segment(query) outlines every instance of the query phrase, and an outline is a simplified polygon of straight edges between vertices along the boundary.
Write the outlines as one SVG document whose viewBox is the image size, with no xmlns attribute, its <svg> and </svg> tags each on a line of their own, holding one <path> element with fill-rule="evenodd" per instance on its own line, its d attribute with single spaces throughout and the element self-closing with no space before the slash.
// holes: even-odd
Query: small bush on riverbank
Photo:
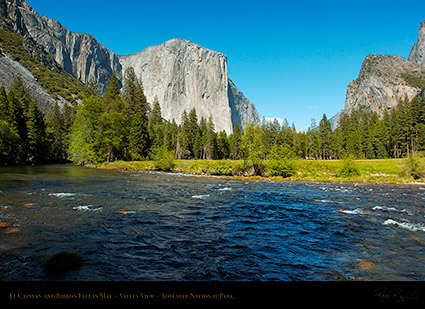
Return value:
<svg viewBox="0 0 425 309">
<path fill-rule="evenodd" d="M 174 169 L 176 165 L 175 162 L 175 155 L 173 151 L 169 151 L 165 146 L 161 146 L 163 147 L 156 148 L 153 152 L 154 165 L 156 169 L 163 171 L 170 171 Z"/>
<path fill-rule="evenodd" d="M 285 178 L 293 176 L 295 173 L 295 168 L 294 159 L 295 157 L 292 151 L 286 146 L 279 146 L 275 145 L 271 152 L 270 159 L 267 166 L 267 174 L 270 176 L 281 176 Z"/>
<path fill-rule="evenodd" d="M 400 173 L 402 177 L 412 177 L 416 180 L 421 178 L 425 176 L 425 172 L 424 157 L 421 153 L 415 152 L 414 152 L 410 154 L 410 156 L 406 159 L 404 159 L 400 167 Z"/>
<path fill-rule="evenodd" d="M 221 161 L 216 161 L 208 167 L 207 172 L 208 174 L 215 175 L 227 175 L 225 176 L 233 175 L 233 170 L 232 161 L 228 160 L 219 160 Z"/>
<path fill-rule="evenodd" d="M 340 177 L 345 177 L 360 176 L 360 171 L 356 164 L 355 165 L 354 158 L 352 157 L 347 157 L 342 161 L 342 165 L 338 175 Z"/>
</svg>

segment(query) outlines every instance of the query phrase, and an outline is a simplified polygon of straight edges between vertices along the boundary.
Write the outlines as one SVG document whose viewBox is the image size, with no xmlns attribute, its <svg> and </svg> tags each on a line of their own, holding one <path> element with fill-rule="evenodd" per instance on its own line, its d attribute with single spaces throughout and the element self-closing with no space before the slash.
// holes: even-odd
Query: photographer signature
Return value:
<svg viewBox="0 0 425 309">
<path fill-rule="evenodd" d="M 389 289 L 385 287 L 381 287 L 379 288 L 378 288 L 372 293 L 370 297 L 376 299 L 380 300 L 383 304 L 384 303 L 388 301 L 395 301 L 398 303 L 402 303 L 419 299 L 420 295 L 418 290 L 414 290 L 412 293 L 408 294 L 403 292 L 402 288 L 397 288 Z"/>
</svg>

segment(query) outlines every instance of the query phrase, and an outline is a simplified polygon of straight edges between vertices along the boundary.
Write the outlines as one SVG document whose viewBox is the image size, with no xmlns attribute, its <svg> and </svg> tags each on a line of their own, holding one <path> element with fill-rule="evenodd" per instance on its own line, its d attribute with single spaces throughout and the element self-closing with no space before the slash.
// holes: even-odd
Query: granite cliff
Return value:
<svg viewBox="0 0 425 309">
<path fill-rule="evenodd" d="M 65 71 L 73 75 L 85 84 L 89 83 L 91 79 L 95 80 L 98 84 L 101 91 L 103 91 L 114 69 L 119 75 L 121 68 L 117 56 L 103 45 L 99 44 L 92 35 L 80 33 L 74 33 L 65 28 L 57 21 L 41 15 L 36 12 L 23 0 L 0 0 L 0 7 L 3 7 L 4 15 L 8 18 L 7 22 L 14 32 L 18 33 L 24 36 L 29 36 L 44 48 L 46 52 L 54 56 L 55 61 L 62 66 Z"/>
<path fill-rule="evenodd" d="M 152 46 L 134 55 L 118 56 L 107 48 L 96 41 L 92 35 L 72 32 L 64 27 L 57 21 L 37 13 L 23 0 L 0 0 L 0 13 L 3 26 L 25 37 L 29 37 L 42 46 L 47 53 L 52 55 L 56 63 L 86 85 L 93 81 L 97 83 L 99 92 L 102 93 L 111 75 L 115 71 L 121 80 L 125 72 L 130 66 L 134 68 L 137 75 L 143 82 L 145 93 L 151 104 L 156 96 L 161 104 L 163 117 L 170 120 L 175 119 L 179 123 L 183 110 L 188 111 L 195 107 L 198 116 L 207 118 L 212 115 L 216 132 L 223 130 L 230 134 L 235 123 L 243 126 L 259 122 L 259 116 L 254 104 L 247 99 L 236 87 L 228 77 L 227 62 L 227 57 L 220 53 L 209 50 L 187 40 L 174 39 L 157 46 Z"/>
<path fill-rule="evenodd" d="M 368 55 L 362 65 L 359 75 L 356 79 L 348 84 L 344 112 L 349 112 L 354 109 L 358 109 L 363 108 L 377 112 L 381 117 L 385 110 L 389 110 L 395 106 L 407 96 L 410 100 L 421 93 L 425 87 L 425 69 L 424 65 L 425 45 L 425 21 L 421 23 L 419 30 L 418 41 L 414 46 L 407 60 L 401 57 L 393 55 Z"/>
<path fill-rule="evenodd" d="M 425 66 L 425 21 L 424 21 L 420 24 L 418 36 L 418 40 L 413 47 L 409 55 L 408 60 L 415 63 Z"/>
<path fill-rule="evenodd" d="M 203 117 L 207 119 L 212 116 L 216 131 L 224 130 L 228 133 L 232 132 L 234 124 L 245 125 L 251 123 L 258 123 L 259 119 L 258 113 L 253 104 L 245 98 L 228 77 L 227 57 L 221 53 L 207 49 L 187 40 L 179 39 L 174 39 L 159 45 L 150 47 L 136 54 L 118 57 L 124 73 L 130 68 L 134 69 L 137 77 L 142 80 L 146 97 L 150 103 L 157 97 L 160 103 L 164 119 L 175 119 L 178 124 L 183 112 L 195 108 L 199 118 Z"/>
</svg>

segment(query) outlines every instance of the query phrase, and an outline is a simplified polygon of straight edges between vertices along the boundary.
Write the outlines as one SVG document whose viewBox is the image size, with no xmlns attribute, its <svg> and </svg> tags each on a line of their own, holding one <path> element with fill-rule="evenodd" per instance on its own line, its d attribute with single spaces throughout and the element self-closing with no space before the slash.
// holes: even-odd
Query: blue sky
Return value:
<svg viewBox="0 0 425 309">
<path fill-rule="evenodd" d="M 131 54 L 153 45 L 160 44 L 172 38 L 184 38 L 210 49 L 224 53 L 228 56 L 229 76 L 240 90 L 256 105 L 261 117 L 286 118 L 290 124 L 294 122 L 297 129 L 308 129 L 312 117 L 319 121 L 324 113 L 330 118 L 344 107 L 347 84 L 358 76 L 364 58 L 369 54 L 394 54 L 406 58 L 417 39 L 419 25 L 425 18 L 425 1 L 357 1 L 353 2 L 337 1 L 234 1 L 230 0 L 204 1 L 77 0 L 26 0 L 39 13 L 55 19 L 72 31 L 92 34 L 101 43 L 117 54 Z"/>
</svg>

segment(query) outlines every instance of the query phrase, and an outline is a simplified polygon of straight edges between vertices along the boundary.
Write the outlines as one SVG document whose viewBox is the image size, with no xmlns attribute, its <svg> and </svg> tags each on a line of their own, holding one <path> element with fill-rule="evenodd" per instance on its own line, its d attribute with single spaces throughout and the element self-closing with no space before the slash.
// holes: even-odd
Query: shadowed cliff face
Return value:
<svg viewBox="0 0 425 309">
<path fill-rule="evenodd" d="M 241 126 L 259 122 L 258 112 L 253 104 L 247 99 L 243 95 L 228 78 L 227 63 L 227 57 L 220 53 L 209 50 L 187 40 L 174 39 L 157 46 L 150 47 L 134 55 L 118 56 L 96 41 L 94 37 L 88 34 L 74 33 L 62 26 L 59 22 L 37 13 L 24 0 L 0 0 L 0 13 L 7 27 L 14 32 L 31 37 L 54 57 L 55 61 L 62 66 L 65 71 L 73 75 L 86 85 L 93 81 L 97 82 L 99 91 L 103 92 L 108 81 L 114 70 L 121 79 L 127 69 L 131 67 L 135 69 L 136 75 L 142 80 L 146 97 L 150 103 L 157 97 L 161 105 L 164 118 L 179 121 L 184 110 L 188 111 L 195 107 L 199 119 L 204 116 L 207 120 L 212 115 L 216 132 L 223 130 L 231 134 L 235 122 Z"/>
<path fill-rule="evenodd" d="M 233 125 L 238 124 L 240 128 L 245 127 L 250 124 L 257 124 L 261 121 L 257 110 L 252 102 L 247 99 L 239 89 L 235 86 L 233 82 L 229 78 L 228 95 L 229 99 L 230 107 L 232 111 L 232 121 Z"/>
</svg>

